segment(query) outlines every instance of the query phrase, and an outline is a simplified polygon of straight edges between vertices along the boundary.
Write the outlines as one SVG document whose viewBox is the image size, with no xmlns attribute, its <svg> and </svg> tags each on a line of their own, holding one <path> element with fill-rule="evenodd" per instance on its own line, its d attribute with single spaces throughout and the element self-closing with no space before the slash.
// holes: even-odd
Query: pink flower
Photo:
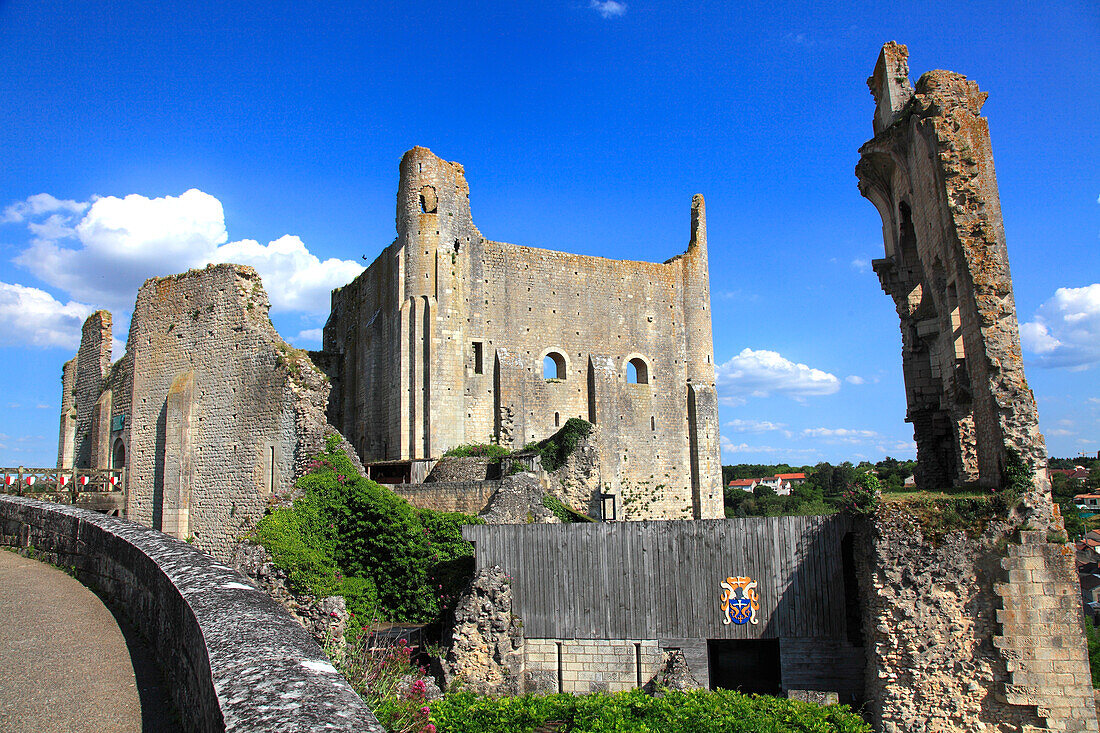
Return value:
<svg viewBox="0 0 1100 733">
<path fill-rule="evenodd" d="M 436 728 L 434 724 L 428 723 L 424 729 L 424 733 L 436 733 Z"/>
</svg>

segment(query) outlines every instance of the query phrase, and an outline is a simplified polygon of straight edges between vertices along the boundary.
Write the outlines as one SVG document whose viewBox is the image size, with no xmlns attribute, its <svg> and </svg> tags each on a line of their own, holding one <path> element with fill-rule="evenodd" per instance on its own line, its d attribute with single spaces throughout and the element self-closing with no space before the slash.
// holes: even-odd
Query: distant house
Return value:
<svg viewBox="0 0 1100 733">
<path fill-rule="evenodd" d="M 735 479 L 730 481 L 728 485 L 731 488 L 739 488 L 747 492 L 752 492 L 756 485 L 757 480 L 750 478 L 748 479 Z"/>
<path fill-rule="evenodd" d="M 1072 469 L 1051 469 L 1049 472 L 1052 477 L 1057 474 L 1061 474 L 1071 479 L 1084 481 L 1087 480 L 1090 474 L 1090 470 L 1082 466 L 1076 466 Z"/>
<path fill-rule="evenodd" d="M 792 487 L 803 483 L 807 480 L 805 473 L 785 473 L 767 477 L 740 479 L 734 479 L 729 482 L 728 487 L 741 489 L 750 493 L 758 486 L 765 486 L 773 489 L 777 495 L 789 495 Z"/>
<path fill-rule="evenodd" d="M 1074 503 L 1077 508 L 1081 510 L 1090 511 L 1096 513 L 1100 513 L 1100 494 L 1092 493 L 1080 494 L 1074 496 Z"/>
<path fill-rule="evenodd" d="M 903 488 L 916 488 L 915 474 L 911 474 L 905 478 L 903 484 Z"/>
</svg>

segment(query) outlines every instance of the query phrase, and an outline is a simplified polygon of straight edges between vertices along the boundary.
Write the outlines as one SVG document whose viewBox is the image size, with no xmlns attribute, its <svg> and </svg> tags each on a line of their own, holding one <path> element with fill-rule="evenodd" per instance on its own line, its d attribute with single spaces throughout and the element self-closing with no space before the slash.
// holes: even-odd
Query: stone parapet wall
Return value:
<svg viewBox="0 0 1100 733">
<path fill-rule="evenodd" d="M 424 481 L 428 483 L 437 482 L 464 482 L 494 480 L 500 479 L 501 473 L 501 460 L 473 457 L 444 457 L 437 462 Z"/>
<path fill-rule="evenodd" d="M 486 509 L 491 499 L 501 485 L 501 481 L 464 481 L 442 482 L 415 484 L 395 484 L 386 486 L 417 508 L 448 512 L 462 512 L 468 514 L 477 515 Z"/>
<path fill-rule="evenodd" d="M 272 732 L 277 731 L 361 731 L 385 733 L 367 706 L 333 666 L 307 632 L 271 598 L 248 584 L 245 578 L 189 545 L 134 523 L 72 507 L 48 504 L 21 497 L 0 496 L 0 546 L 34 549 L 37 555 L 57 564 L 74 568 L 77 578 L 99 592 L 110 605 L 122 610 L 154 649 L 186 731 Z"/>
</svg>

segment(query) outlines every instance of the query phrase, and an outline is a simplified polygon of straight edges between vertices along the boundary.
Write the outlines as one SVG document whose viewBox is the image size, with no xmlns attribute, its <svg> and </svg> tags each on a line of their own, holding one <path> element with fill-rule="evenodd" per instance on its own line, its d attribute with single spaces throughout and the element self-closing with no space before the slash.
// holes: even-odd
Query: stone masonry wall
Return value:
<svg viewBox="0 0 1100 733">
<path fill-rule="evenodd" d="M 473 515 L 479 514 L 487 508 L 492 497 L 501 485 L 501 481 L 466 481 L 462 482 L 436 482 L 417 484 L 395 484 L 386 486 L 416 507 L 448 512 L 461 512 Z"/>
<path fill-rule="evenodd" d="M 864 597 L 864 633 L 867 645 L 866 695 L 875 729 L 889 733 L 916 733 L 925 731 L 1052 730 L 1097 731 L 1081 623 L 1071 559 L 1062 558 L 1064 546 L 1047 544 L 1040 532 L 1023 532 L 1023 544 L 1015 546 L 1011 524 L 992 522 L 981 536 L 973 539 L 962 532 L 949 533 L 941 539 L 926 538 L 914 514 L 889 504 L 861 529 L 861 543 L 869 553 L 859 563 L 860 584 Z"/>
<path fill-rule="evenodd" d="M 663 264 L 609 260 L 490 241 L 481 236 L 470 214 L 469 191 L 461 165 L 443 161 L 424 148 L 414 148 L 402 159 L 397 212 L 397 238 L 359 278 L 333 294 L 333 312 L 325 328 L 324 361 L 339 389 L 329 414 L 366 460 L 432 458 L 463 442 L 494 442 L 513 449 L 550 436 L 571 417 L 583 417 L 601 426 L 602 480 L 610 490 L 630 490 L 641 496 L 635 518 L 721 517 L 722 509 L 704 206 L 701 195 L 693 199 L 688 250 Z M 641 366 L 640 384 L 627 383 L 629 362 Z M 552 374 L 544 374 L 544 357 L 559 363 Z"/>
<path fill-rule="evenodd" d="M 90 466 L 95 452 L 93 422 L 93 411 L 105 387 L 111 363 L 112 335 L 111 327 L 112 323 L 111 314 L 106 311 L 96 311 L 85 322 L 82 329 L 81 343 L 76 358 L 76 371 L 72 386 L 73 394 L 72 403 L 75 408 L 76 427 L 73 462 L 69 465 L 80 466 Z M 62 404 L 67 403 L 63 396 Z"/>
</svg>

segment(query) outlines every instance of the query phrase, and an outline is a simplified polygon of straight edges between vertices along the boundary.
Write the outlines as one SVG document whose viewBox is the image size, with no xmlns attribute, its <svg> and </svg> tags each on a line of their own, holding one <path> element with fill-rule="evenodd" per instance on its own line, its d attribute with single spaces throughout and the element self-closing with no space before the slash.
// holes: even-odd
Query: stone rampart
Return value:
<svg viewBox="0 0 1100 733">
<path fill-rule="evenodd" d="M 471 481 L 435 482 L 416 484 L 404 484 L 386 485 L 395 493 L 417 508 L 448 512 L 462 512 L 468 514 L 477 515 L 486 509 L 492 497 L 501 485 L 500 481 L 487 480 L 483 481 Z"/>
<path fill-rule="evenodd" d="M 247 583 L 244 577 L 187 544 L 134 523 L 72 507 L 48 504 L 21 497 L 0 496 L 0 545 L 34 549 L 39 556 L 62 566 L 74 567 L 77 577 L 100 593 L 110 605 L 122 609 L 155 650 L 185 729 L 196 731 L 356 731 L 383 732 L 370 710 L 333 666 L 307 632 L 270 598 Z"/>
<path fill-rule="evenodd" d="M 973 538 L 958 530 L 937 538 L 928 537 L 914 513 L 888 506 L 861 529 L 868 553 L 860 567 L 860 586 L 865 599 L 863 631 L 868 640 L 866 690 L 872 720 L 883 733 L 914 733 L 926 731 L 1049 730 L 1097 731 L 1097 725 L 1072 553 L 1063 545 L 1048 542 L 1040 531 L 1017 532 L 1006 522 L 992 522 L 980 536 Z"/>
</svg>

